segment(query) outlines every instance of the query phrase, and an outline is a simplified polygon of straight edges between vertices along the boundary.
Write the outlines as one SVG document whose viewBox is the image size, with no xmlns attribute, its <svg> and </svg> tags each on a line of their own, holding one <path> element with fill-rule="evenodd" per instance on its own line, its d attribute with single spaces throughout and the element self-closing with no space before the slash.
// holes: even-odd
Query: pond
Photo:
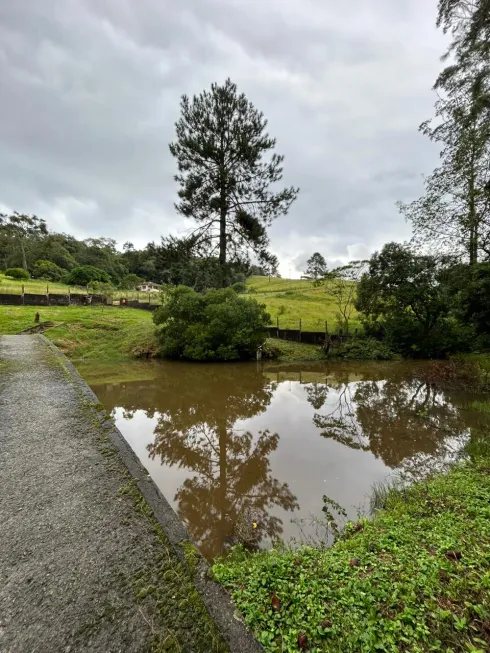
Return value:
<svg viewBox="0 0 490 653">
<path fill-rule="evenodd" d="M 85 362 L 79 368 L 171 505 L 204 555 L 210 560 L 240 540 L 253 547 L 267 547 L 274 541 L 311 541 L 322 536 L 323 495 L 344 507 L 350 520 L 369 513 L 369 497 L 375 484 L 402 474 L 408 475 L 434 468 L 459 453 L 480 417 L 466 407 L 475 398 L 453 390 L 443 390 L 421 380 L 425 363 L 375 363 L 276 365 L 268 363 L 222 364 L 209 365 L 171 362 L 131 363 L 109 367 Z"/>
</svg>

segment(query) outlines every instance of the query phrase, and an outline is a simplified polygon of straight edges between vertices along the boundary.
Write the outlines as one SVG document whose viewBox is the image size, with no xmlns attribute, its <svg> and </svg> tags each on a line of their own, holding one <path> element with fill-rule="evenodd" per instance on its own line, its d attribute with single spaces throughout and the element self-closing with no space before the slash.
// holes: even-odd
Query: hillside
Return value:
<svg viewBox="0 0 490 653">
<path fill-rule="evenodd" d="M 248 278 L 247 283 L 249 291 L 249 296 L 266 305 L 275 326 L 278 317 L 280 328 L 298 329 L 300 318 L 302 322 L 302 330 L 307 331 L 325 331 L 325 320 L 331 333 L 337 331 L 337 308 L 334 298 L 327 293 L 325 286 L 315 288 L 311 281 L 304 280 L 273 278 L 257 276 Z M 355 329 L 360 325 L 355 308 L 352 313 L 351 328 Z"/>
<path fill-rule="evenodd" d="M 337 332 L 337 314 L 338 310 L 334 299 L 327 293 L 325 287 L 315 288 L 312 282 L 304 280 L 273 278 L 255 276 L 247 279 L 248 297 L 266 305 L 267 309 L 271 316 L 272 324 L 276 325 L 278 317 L 280 328 L 286 328 L 297 329 L 301 318 L 303 331 L 324 331 L 327 320 L 329 332 Z M 63 284 L 31 279 L 23 282 L 12 279 L 0 274 L 0 293 L 20 294 L 23 285 L 26 293 L 45 294 L 48 288 L 50 293 L 85 293 L 87 288 L 68 286 Z M 114 290 L 113 297 L 116 301 L 123 296 L 129 299 L 139 299 L 143 301 L 148 301 L 148 294 L 124 290 Z M 359 326 L 355 309 L 352 314 L 351 326 L 352 330 Z M 151 303 L 159 301 L 159 295 L 155 293 L 150 296 Z"/>
</svg>

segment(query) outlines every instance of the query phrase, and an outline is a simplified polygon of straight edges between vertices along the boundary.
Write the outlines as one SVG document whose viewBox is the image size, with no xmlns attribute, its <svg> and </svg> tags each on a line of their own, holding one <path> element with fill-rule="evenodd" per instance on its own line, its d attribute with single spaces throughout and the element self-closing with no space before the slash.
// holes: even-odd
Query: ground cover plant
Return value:
<svg viewBox="0 0 490 653">
<path fill-rule="evenodd" d="M 449 472 L 419 483 L 405 492 L 389 492 L 385 508 L 372 521 L 364 520 L 350 526 L 332 548 L 304 547 L 296 551 L 278 548 L 257 554 L 249 554 L 239 547 L 228 560 L 218 560 L 213 567 L 214 576 L 226 587 L 246 622 L 253 630 L 267 652 L 356 652 L 441 651 L 482 653 L 490 649 L 490 458 L 484 436 L 473 448 L 479 453 Z"/>
</svg>

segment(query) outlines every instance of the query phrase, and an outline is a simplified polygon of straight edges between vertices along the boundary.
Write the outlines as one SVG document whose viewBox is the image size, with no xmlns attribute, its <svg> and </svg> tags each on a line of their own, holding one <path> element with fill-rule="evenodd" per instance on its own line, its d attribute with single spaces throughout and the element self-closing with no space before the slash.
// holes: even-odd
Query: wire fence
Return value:
<svg viewBox="0 0 490 653">
<path fill-rule="evenodd" d="M 100 294 L 104 295 L 115 304 L 119 303 L 122 298 L 128 301 L 156 305 L 162 304 L 162 300 L 159 292 L 146 292 L 115 289 L 102 291 L 85 286 L 64 286 L 56 284 L 37 282 L 16 283 L 0 282 L 0 294 L 8 295 L 21 296 L 26 294 L 51 295 L 87 295 Z"/>
</svg>

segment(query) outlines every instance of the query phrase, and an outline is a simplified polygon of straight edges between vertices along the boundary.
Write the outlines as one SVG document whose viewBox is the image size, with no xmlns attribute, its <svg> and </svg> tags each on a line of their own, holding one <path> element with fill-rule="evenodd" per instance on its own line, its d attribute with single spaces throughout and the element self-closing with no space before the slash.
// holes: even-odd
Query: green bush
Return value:
<svg viewBox="0 0 490 653">
<path fill-rule="evenodd" d="M 95 294 L 109 296 L 107 295 L 112 295 L 114 291 L 114 286 L 110 283 L 103 282 L 97 281 L 93 281 L 88 284 L 89 291 Z"/>
<path fill-rule="evenodd" d="M 393 360 L 397 358 L 396 354 L 390 349 L 388 345 L 373 338 L 356 338 L 347 341 L 338 347 L 331 349 L 328 356 L 331 358 L 341 358 L 345 360 Z"/>
<path fill-rule="evenodd" d="M 28 272 L 22 268 L 8 268 L 5 272 L 5 276 L 18 280 L 27 280 L 31 277 L 30 276 Z"/>
<path fill-rule="evenodd" d="M 247 292 L 247 287 L 245 282 L 239 281 L 235 283 L 230 287 L 238 294 L 243 294 Z"/>
<path fill-rule="evenodd" d="M 258 347 L 262 345 L 267 336 L 267 328 L 270 318 L 264 307 L 256 302 L 239 297 L 231 288 L 209 291 L 202 296 L 186 286 L 179 286 L 170 290 L 166 304 L 155 312 L 153 318 L 156 324 L 160 326 L 158 333 L 161 354 L 166 357 L 196 360 L 230 360 L 249 359 L 255 356 Z"/>
<path fill-rule="evenodd" d="M 470 268 L 466 268 L 463 273 L 460 273 L 460 284 L 458 300 L 460 314 L 463 321 L 473 326 L 485 348 L 490 348 L 490 263 L 481 263 Z"/>
<path fill-rule="evenodd" d="M 35 263 L 32 276 L 35 278 L 44 279 L 54 282 L 60 281 L 60 280 L 65 272 L 64 270 L 54 263 L 48 260 L 39 260 Z"/>
<path fill-rule="evenodd" d="M 456 353 L 469 351 L 474 338 L 472 329 L 461 325 L 452 317 L 439 318 L 434 326 L 428 332 L 410 313 L 388 316 L 382 326 L 385 341 L 393 350 L 405 357 L 418 358 L 445 358 Z"/>
<path fill-rule="evenodd" d="M 111 281 L 109 276 L 105 271 L 90 265 L 75 267 L 67 277 L 67 283 L 70 285 L 80 285 L 85 286 L 94 281 L 109 283 Z"/>
<path fill-rule="evenodd" d="M 141 277 L 133 273 L 124 276 L 119 284 L 119 288 L 127 290 L 133 290 L 144 281 Z"/>
</svg>

